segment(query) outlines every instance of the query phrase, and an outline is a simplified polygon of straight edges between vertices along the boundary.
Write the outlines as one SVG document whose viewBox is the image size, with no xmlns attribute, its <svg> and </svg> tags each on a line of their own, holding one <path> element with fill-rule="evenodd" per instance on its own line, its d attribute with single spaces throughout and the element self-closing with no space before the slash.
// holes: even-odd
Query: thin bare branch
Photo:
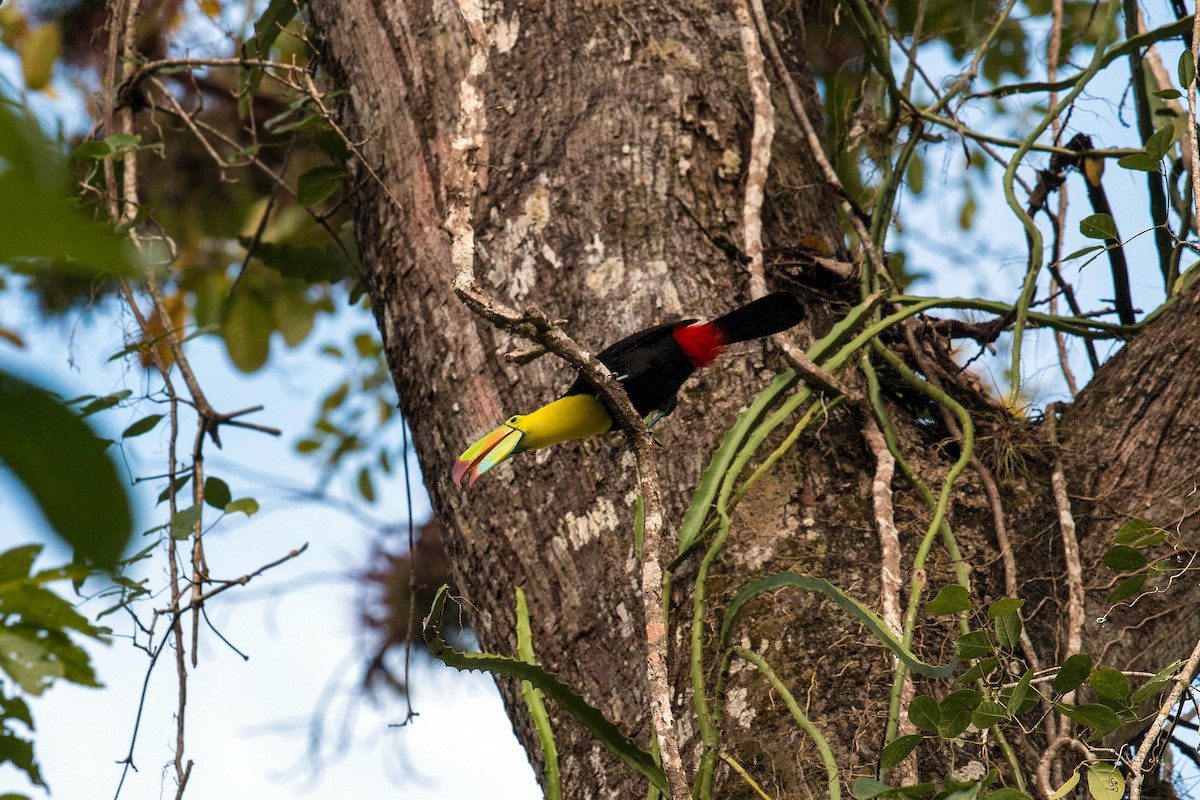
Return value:
<svg viewBox="0 0 1200 800">
<path fill-rule="evenodd" d="M 750 274 L 750 296 L 756 299 L 767 294 L 763 261 L 762 228 L 761 214 L 769 171 L 775 127 L 775 114 L 770 95 L 770 85 L 766 75 L 764 57 L 749 6 L 749 0 L 737 0 L 734 5 L 754 114 L 753 127 L 744 193 L 742 216 L 744 250 L 749 260 L 747 267 Z"/>
<path fill-rule="evenodd" d="M 1172 710 L 1180 701 L 1182 694 L 1190 684 L 1200 665 L 1200 641 L 1198 641 L 1190 655 L 1178 674 L 1172 688 L 1160 708 L 1158 715 L 1147 731 L 1141 745 L 1130 763 L 1129 800 L 1140 800 L 1142 784 L 1145 776 L 1144 767 L 1170 716 Z M 1197 13 L 1197 31 L 1200 32 L 1200 9 Z"/>
<path fill-rule="evenodd" d="M 1084 621 L 1084 604 L 1085 600 L 1076 527 L 1068 496 L 1057 436 L 1057 413 L 1061 406 L 1056 402 L 1046 407 L 1043 425 L 1053 461 L 1051 478 L 1052 488 L 1059 519 L 1059 525 L 1064 553 L 1065 569 L 1068 588 L 1067 640 L 1064 659 L 1081 652 Z M 1063 697 L 1063 703 L 1073 703 L 1074 691 Z"/>
</svg>

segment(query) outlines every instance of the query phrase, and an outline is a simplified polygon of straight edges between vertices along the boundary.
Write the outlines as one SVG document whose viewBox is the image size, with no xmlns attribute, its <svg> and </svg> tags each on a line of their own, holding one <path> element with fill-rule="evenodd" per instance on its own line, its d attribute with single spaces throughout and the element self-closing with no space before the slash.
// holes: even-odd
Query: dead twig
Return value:
<svg viewBox="0 0 1200 800">
<path fill-rule="evenodd" d="M 1129 800 L 1140 800 L 1142 784 L 1145 776 L 1143 768 L 1173 709 L 1180 700 L 1181 696 L 1195 675 L 1200 664 L 1200 642 L 1199 640 L 1180 671 L 1171 690 L 1161 706 L 1158 715 L 1147 731 L 1141 745 L 1130 763 Z M 1196 31 L 1200 35 L 1200 10 L 1198 10 Z"/>
</svg>

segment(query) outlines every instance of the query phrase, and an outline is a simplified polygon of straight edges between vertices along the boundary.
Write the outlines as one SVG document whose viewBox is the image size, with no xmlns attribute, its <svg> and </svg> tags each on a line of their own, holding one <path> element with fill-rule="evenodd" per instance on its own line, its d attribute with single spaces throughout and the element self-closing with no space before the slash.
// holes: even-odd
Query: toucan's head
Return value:
<svg viewBox="0 0 1200 800">
<path fill-rule="evenodd" d="M 593 395 L 567 395 L 529 414 L 514 416 L 480 439 L 462 453 L 453 468 L 453 480 L 459 488 L 469 474 L 468 486 L 472 485 L 483 474 L 517 453 L 539 449 L 559 442 L 582 438 L 605 432 L 611 428 L 612 420 L 602 403 Z"/>
</svg>

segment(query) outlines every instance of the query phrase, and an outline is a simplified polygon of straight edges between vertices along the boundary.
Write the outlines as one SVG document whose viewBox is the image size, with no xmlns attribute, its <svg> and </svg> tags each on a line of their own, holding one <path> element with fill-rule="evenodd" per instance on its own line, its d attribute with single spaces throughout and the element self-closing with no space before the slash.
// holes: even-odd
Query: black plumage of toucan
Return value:
<svg viewBox="0 0 1200 800">
<path fill-rule="evenodd" d="M 652 426 L 675 409 L 677 392 L 696 369 L 709 366 L 728 345 L 778 333 L 800 322 L 805 314 L 802 304 L 790 293 L 776 291 L 712 321 L 698 324 L 696 319 L 669 322 L 634 333 L 602 350 L 597 357 L 623 385 L 635 410 Z M 613 427 L 613 417 L 592 382 L 580 375 L 562 397 L 528 414 L 511 417 L 462 453 L 453 469 L 453 480 L 459 487 L 469 475 L 469 485 L 497 465 L 516 454 L 606 432 Z"/>
</svg>

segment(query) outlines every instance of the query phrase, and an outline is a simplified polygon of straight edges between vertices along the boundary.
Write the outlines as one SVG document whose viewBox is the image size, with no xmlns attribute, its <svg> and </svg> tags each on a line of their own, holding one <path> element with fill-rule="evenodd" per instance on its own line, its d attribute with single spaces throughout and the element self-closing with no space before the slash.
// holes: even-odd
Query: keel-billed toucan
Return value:
<svg viewBox="0 0 1200 800">
<path fill-rule="evenodd" d="M 710 322 L 697 325 L 694 319 L 667 323 L 637 332 L 602 350 L 597 357 L 623 385 L 635 410 L 652 425 L 675 408 L 677 392 L 695 369 L 710 365 L 727 345 L 777 333 L 796 325 L 804 316 L 804 308 L 793 295 L 777 291 Z M 459 487 L 469 474 L 469 486 L 482 475 L 512 455 L 606 432 L 613 426 L 613 419 L 592 382 L 580 375 L 562 397 L 529 414 L 512 417 L 467 449 L 459 458 L 453 469 L 453 480 Z"/>
</svg>

